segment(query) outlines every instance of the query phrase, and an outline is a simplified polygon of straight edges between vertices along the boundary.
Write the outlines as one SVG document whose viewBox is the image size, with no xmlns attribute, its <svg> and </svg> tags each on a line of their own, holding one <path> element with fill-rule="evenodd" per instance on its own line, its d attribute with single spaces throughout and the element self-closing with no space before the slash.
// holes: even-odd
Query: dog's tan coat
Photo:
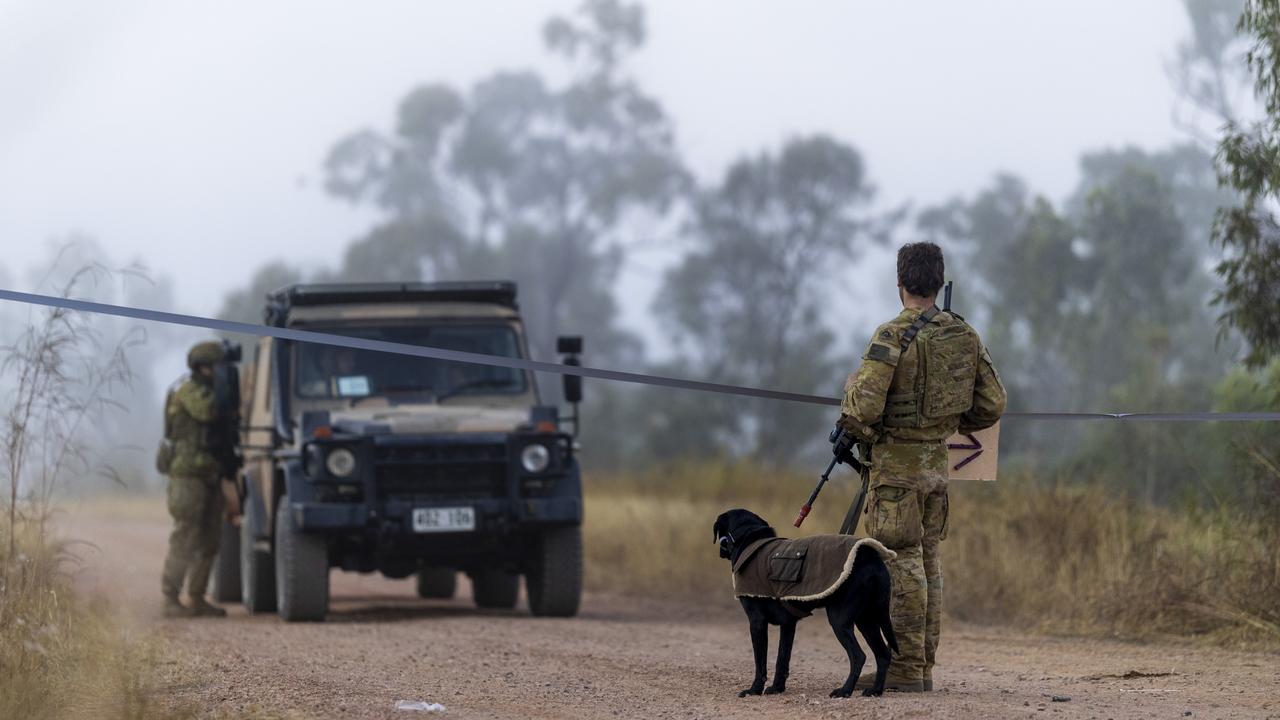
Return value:
<svg viewBox="0 0 1280 720">
<path fill-rule="evenodd" d="M 858 550 L 863 544 L 875 549 L 886 562 L 892 561 L 897 554 L 872 538 L 858 538 L 848 535 L 819 535 L 796 539 L 766 538 L 753 542 L 740 554 L 732 569 L 734 591 L 735 597 L 764 597 L 793 602 L 815 601 L 828 597 L 851 575 Z M 796 582 L 786 582 L 770 578 L 770 563 L 785 563 L 788 558 L 795 558 L 803 555 L 803 570 Z"/>
</svg>

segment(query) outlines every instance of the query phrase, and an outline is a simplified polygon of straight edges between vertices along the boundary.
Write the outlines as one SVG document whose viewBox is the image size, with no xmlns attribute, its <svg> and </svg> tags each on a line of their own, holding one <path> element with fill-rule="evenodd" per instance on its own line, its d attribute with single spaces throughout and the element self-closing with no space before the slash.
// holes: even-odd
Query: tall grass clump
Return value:
<svg viewBox="0 0 1280 720">
<path fill-rule="evenodd" d="M 941 549 L 946 582 L 945 608 L 950 617 L 978 623 L 996 623 L 1047 632 L 1140 638 L 1172 635 L 1198 637 L 1220 644 L 1280 645 L 1280 521 L 1266 514 L 1225 506 L 1212 511 L 1161 508 L 1088 484 L 1046 484 L 1030 477 L 1010 475 L 995 483 L 952 482 L 948 537 Z M 800 532 L 790 525 L 816 478 L 809 474 L 768 471 L 749 463 L 688 463 L 646 473 L 591 478 L 587 485 L 586 527 L 587 583 L 592 589 L 641 595 L 732 600 L 727 564 L 718 557 L 710 529 L 718 512 L 744 506 L 764 516 L 784 536 L 836 532 L 858 485 L 848 469 L 839 469 Z"/>
<path fill-rule="evenodd" d="M 979 622 L 1010 623 L 1051 632 L 1147 637 L 1165 635 L 1198 636 L 1226 644 L 1241 642 L 1280 645 L 1280 520 L 1239 507 L 1221 507 L 1210 510 L 1160 508 L 1101 487 L 1061 483 L 1045 485 L 1026 477 L 1013 477 L 995 484 L 952 483 L 950 536 L 942 547 L 948 611 L 953 617 Z"/>
<path fill-rule="evenodd" d="M 69 478 L 95 473 L 117 477 L 96 463 L 91 428 L 119 407 L 111 398 L 131 381 L 125 350 L 141 340 L 133 333 L 108 346 L 100 341 L 89 318 L 60 308 L 30 310 L 26 326 L 1 349 L 0 385 L 0 472 L 4 473 L 3 511 L 0 515 L 0 718 L 52 718 L 75 717 L 138 718 L 162 715 L 149 704 L 148 680 L 152 663 L 148 644 L 116 626 L 115 617 L 104 606 L 87 603 L 73 593 L 74 545 L 55 536 L 52 525 L 58 488 Z M 106 272 L 95 266 L 75 272 L 60 290 L 65 297 Z"/>
<path fill-rule="evenodd" d="M 77 561 L 69 544 L 39 536 L 35 526 L 27 525 L 14 532 L 5 519 L 0 521 L 7 539 L 15 540 L 0 550 L 0 560 L 5 570 L 0 591 L 0 717 L 29 719 L 84 717 L 133 719 L 164 716 L 169 711 L 155 707 L 151 685 L 154 649 L 151 641 L 120 627 L 108 607 L 82 602 L 72 590 L 72 575 Z M 9 546 L 17 550 L 15 555 L 8 555 Z"/>
</svg>

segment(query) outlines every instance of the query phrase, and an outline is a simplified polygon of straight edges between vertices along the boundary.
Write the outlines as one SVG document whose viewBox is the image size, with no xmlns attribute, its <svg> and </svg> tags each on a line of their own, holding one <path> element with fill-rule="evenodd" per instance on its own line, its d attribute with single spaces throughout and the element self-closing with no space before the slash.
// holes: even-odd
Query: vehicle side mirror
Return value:
<svg viewBox="0 0 1280 720">
<path fill-rule="evenodd" d="M 581 362 L 579 356 L 583 348 L 582 336 L 562 336 L 557 339 L 557 352 L 564 355 L 563 363 L 570 366 L 581 367 Z M 563 376 L 563 390 L 564 398 L 567 403 L 576 405 L 582 401 L 583 394 L 582 385 L 582 376 L 566 374 Z"/>
<path fill-rule="evenodd" d="M 563 388 L 564 398 L 567 403 L 574 404 L 581 403 L 583 394 L 582 385 L 582 376 L 566 374 L 563 377 Z M 580 363 L 576 357 L 569 357 L 565 359 L 565 365 L 576 366 L 580 366 Z"/>
</svg>

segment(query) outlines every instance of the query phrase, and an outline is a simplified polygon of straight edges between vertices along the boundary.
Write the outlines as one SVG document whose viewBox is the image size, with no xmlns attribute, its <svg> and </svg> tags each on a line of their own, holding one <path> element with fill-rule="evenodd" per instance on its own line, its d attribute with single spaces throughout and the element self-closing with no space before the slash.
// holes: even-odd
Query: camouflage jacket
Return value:
<svg viewBox="0 0 1280 720">
<path fill-rule="evenodd" d="M 177 389 L 170 392 L 166 402 L 165 415 L 166 436 L 174 443 L 174 455 L 168 475 L 175 477 L 187 477 L 212 482 L 220 478 L 220 465 L 211 447 L 211 425 L 218 415 L 212 384 L 187 377 Z"/>
<path fill-rule="evenodd" d="M 919 309 L 905 308 L 898 316 L 877 328 L 864 354 L 861 367 L 847 379 L 842 404 L 841 425 L 866 442 L 884 442 L 887 438 L 910 441 L 943 441 L 957 431 L 970 432 L 989 427 L 999 420 L 1006 403 L 1006 393 L 989 354 L 975 331 L 961 319 L 945 311 L 939 311 L 904 350 L 901 345 L 906 332 L 922 313 Z M 951 372 L 939 372 L 937 367 L 928 369 L 934 375 L 927 384 L 922 356 L 922 337 L 945 334 L 958 339 L 964 356 L 952 359 Z M 886 414 L 895 411 L 894 404 L 916 414 L 912 421 L 894 423 Z"/>
</svg>

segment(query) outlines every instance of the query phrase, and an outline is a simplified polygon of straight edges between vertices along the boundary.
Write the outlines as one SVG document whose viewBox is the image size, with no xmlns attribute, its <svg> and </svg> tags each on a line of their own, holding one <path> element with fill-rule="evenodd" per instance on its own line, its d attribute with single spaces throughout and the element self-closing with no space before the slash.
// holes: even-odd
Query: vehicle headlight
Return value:
<svg viewBox="0 0 1280 720">
<path fill-rule="evenodd" d="M 526 471 L 532 473 L 540 473 L 548 468 L 550 460 L 550 453 L 545 445 L 535 443 L 527 446 L 521 451 L 521 464 Z"/>
<path fill-rule="evenodd" d="M 349 449 L 343 448 L 338 448 L 329 452 L 326 458 L 325 463 L 326 468 L 331 475 L 344 478 L 348 477 L 354 473 L 357 464 L 355 456 Z"/>
</svg>

